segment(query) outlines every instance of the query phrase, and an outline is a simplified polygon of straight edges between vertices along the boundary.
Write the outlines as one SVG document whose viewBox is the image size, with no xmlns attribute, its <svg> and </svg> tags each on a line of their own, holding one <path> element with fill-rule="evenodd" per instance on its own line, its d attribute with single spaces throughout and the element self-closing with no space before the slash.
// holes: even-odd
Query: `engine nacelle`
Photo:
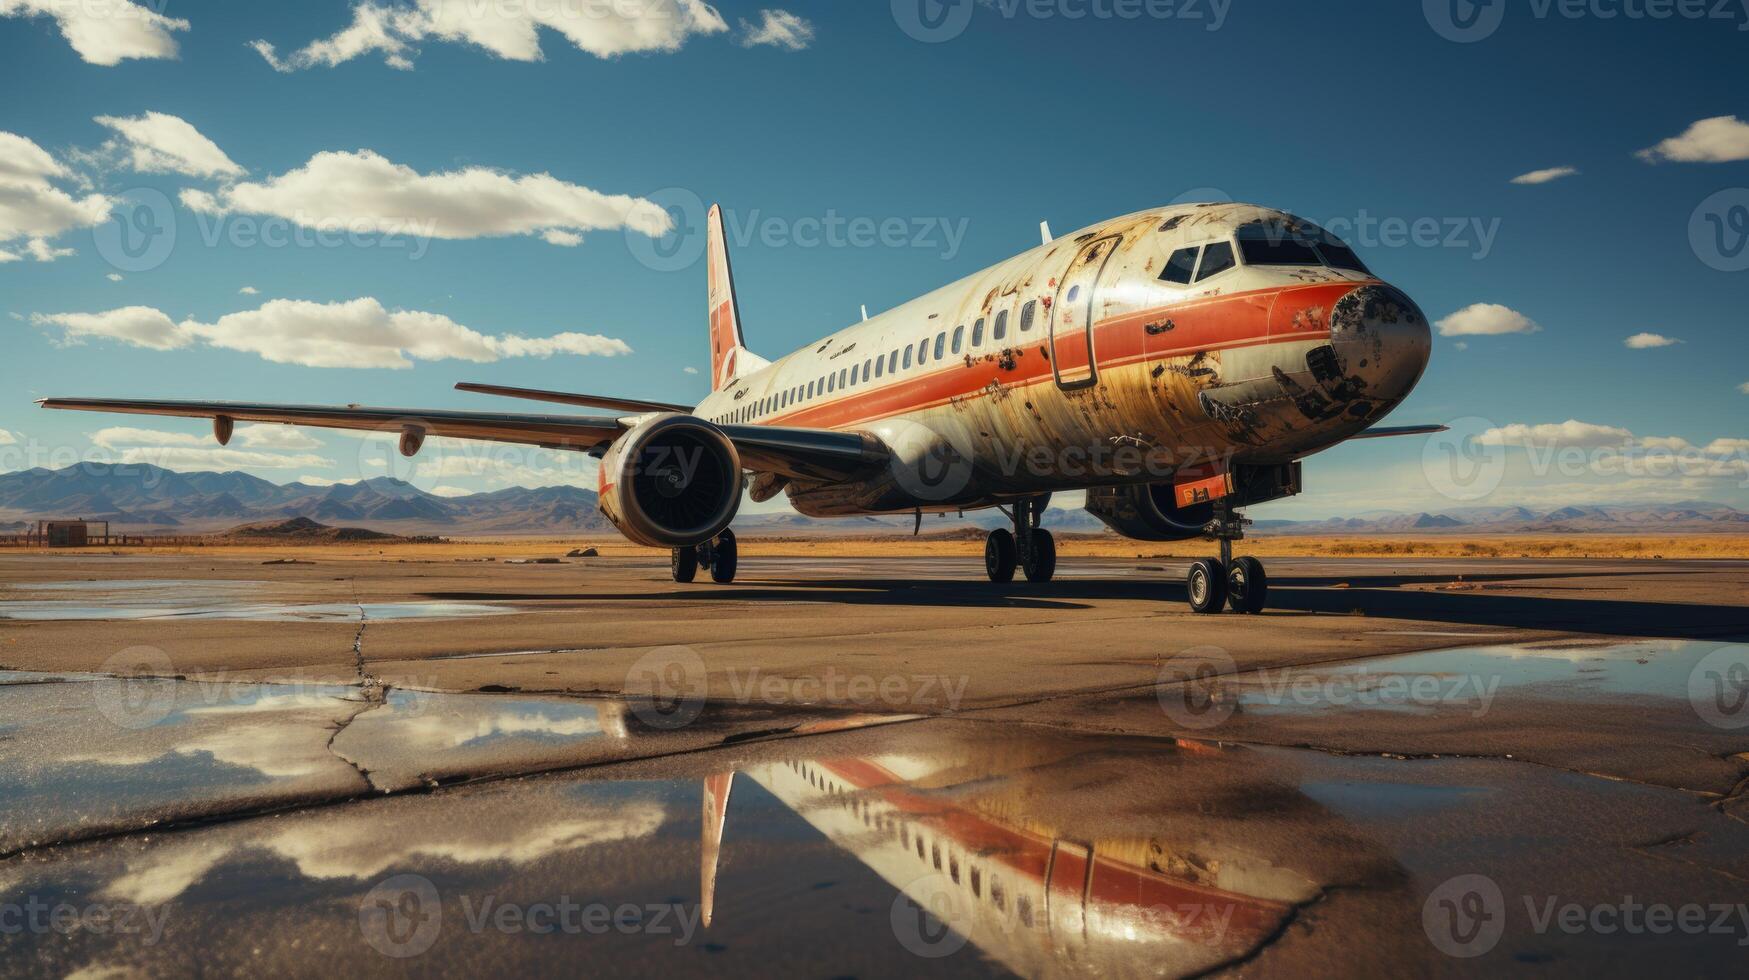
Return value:
<svg viewBox="0 0 1749 980">
<path fill-rule="evenodd" d="M 1201 537 L 1204 528 L 1214 517 L 1213 503 L 1203 502 L 1183 509 L 1176 506 L 1172 483 L 1151 484 L 1087 489 L 1086 509 L 1118 534 L 1130 539 L 1150 541 L 1170 541 Z"/>
<path fill-rule="evenodd" d="M 720 534 L 736 515 L 741 498 L 742 466 L 735 445 L 719 427 L 692 415 L 664 414 L 646 420 L 617 439 L 602 459 L 599 478 L 599 509 L 629 541 L 647 546 L 670 548 L 701 544 Z"/>
<path fill-rule="evenodd" d="M 1214 519 L 1215 500 L 1207 500 L 1185 506 L 1179 506 L 1174 483 L 1161 483 L 1087 489 L 1086 509 L 1117 533 L 1131 539 L 1149 541 L 1173 541 L 1199 537 L 1208 523 Z M 1264 466 L 1239 465 L 1232 468 L 1225 501 L 1230 507 L 1242 507 L 1300 493 L 1300 463 Z"/>
</svg>

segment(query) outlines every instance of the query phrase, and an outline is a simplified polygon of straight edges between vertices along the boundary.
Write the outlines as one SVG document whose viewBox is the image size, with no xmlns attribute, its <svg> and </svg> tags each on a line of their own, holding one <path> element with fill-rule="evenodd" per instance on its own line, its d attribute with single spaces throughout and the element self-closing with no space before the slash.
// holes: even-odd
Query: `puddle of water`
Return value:
<svg viewBox="0 0 1749 980">
<path fill-rule="evenodd" d="M 27 893 L 48 904 L 126 903 L 164 926 L 156 943 L 80 931 L 34 962 L 51 968 L 125 961 L 155 974 L 184 968 L 327 971 L 389 955 L 409 965 L 487 964 L 506 974 L 574 969 L 581 954 L 633 974 L 703 971 L 768 975 L 774 963 L 817 975 L 1183 975 L 1230 961 L 1276 933 L 1295 903 L 1316 894 L 1307 877 L 1290 869 L 1295 842 L 1256 845 L 1247 834 L 1208 834 L 1240 815 L 1217 803 L 1206 818 L 1167 818 L 1188 779 L 1242 776 L 1243 761 L 1221 751 L 1201 765 L 1167 744 L 1105 752 L 1088 740 L 980 735 L 965 739 L 929 738 L 863 754 L 769 753 L 729 771 L 622 781 L 551 777 L 452 789 L 28 855 L 0 895 Z M 1103 821 L 1088 815 L 1074 784 L 1151 764 L 1176 773 L 1176 788 L 1142 795 L 1158 807 Z M 29 939 L 0 934 L 0 955 L 11 957 Z"/>
<path fill-rule="evenodd" d="M 1604 694 L 1688 699 L 1689 678 L 1699 661 L 1722 646 L 1716 641 L 1648 640 L 1611 644 L 1515 644 L 1428 651 L 1290 671 L 1271 677 L 1238 679 L 1231 685 L 1242 710 L 1255 714 L 1349 711 L 1382 711 L 1430 714 L 1445 707 L 1481 706 L 1499 691 L 1534 688 L 1539 696 L 1579 700 Z"/>
<path fill-rule="evenodd" d="M 366 619 L 387 621 L 481 617 L 515 613 L 512 607 L 456 602 L 413 602 L 221 605 L 217 606 L 182 605 L 188 598 L 180 596 L 175 605 L 170 602 L 115 605 L 89 605 L 72 602 L 9 602 L 0 607 L 0 619 L 39 621 L 87 620 L 96 621 L 133 620 L 243 620 L 261 622 L 356 622 L 362 612 Z"/>
</svg>

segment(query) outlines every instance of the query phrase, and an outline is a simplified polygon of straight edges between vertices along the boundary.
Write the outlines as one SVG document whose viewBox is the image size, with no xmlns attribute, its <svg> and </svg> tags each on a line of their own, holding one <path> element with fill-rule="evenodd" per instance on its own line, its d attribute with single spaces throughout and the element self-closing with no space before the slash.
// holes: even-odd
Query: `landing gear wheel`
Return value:
<svg viewBox="0 0 1749 980">
<path fill-rule="evenodd" d="M 1213 559 L 1200 559 L 1192 564 L 1187 576 L 1187 591 L 1192 611 L 1201 614 L 1219 613 L 1226 596 L 1226 576 L 1219 562 Z"/>
<path fill-rule="evenodd" d="M 1235 613 L 1258 614 L 1264 609 L 1267 595 L 1267 577 L 1261 562 L 1251 556 L 1243 556 L 1233 561 L 1227 569 L 1227 604 Z"/>
<path fill-rule="evenodd" d="M 1035 529 L 1030 532 L 1030 547 L 1026 554 L 1023 568 L 1026 579 L 1033 582 L 1048 582 L 1053 578 L 1057 556 L 1053 537 L 1047 530 Z"/>
<path fill-rule="evenodd" d="M 715 541 L 713 549 L 714 553 L 710 571 L 712 580 L 720 584 L 732 583 L 736 573 L 738 561 L 738 550 L 736 540 L 732 531 L 725 529 Z"/>
<path fill-rule="evenodd" d="M 985 562 L 987 574 L 991 581 L 1001 583 L 1012 581 L 1016 567 L 1016 550 L 1014 538 L 1010 531 L 1001 528 L 990 531 L 987 536 L 985 551 Z"/>
<path fill-rule="evenodd" d="M 698 568 L 698 556 L 696 547 L 692 546 L 671 549 L 671 568 L 673 580 L 678 583 L 689 583 L 694 581 Z"/>
</svg>

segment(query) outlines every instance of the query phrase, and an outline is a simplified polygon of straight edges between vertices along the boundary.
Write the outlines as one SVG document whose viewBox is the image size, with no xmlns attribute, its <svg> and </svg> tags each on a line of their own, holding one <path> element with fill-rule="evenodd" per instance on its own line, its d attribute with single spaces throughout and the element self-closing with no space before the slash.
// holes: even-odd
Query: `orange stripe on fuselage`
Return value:
<svg viewBox="0 0 1749 980">
<path fill-rule="evenodd" d="M 1120 315 L 1094 324 L 1094 349 L 1100 371 L 1147 359 L 1192 354 L 1199 351 L 1232 349 L 1278 341 L 1313 339 L 1328 336 L 1327 319 L 1319 318 L 1314 326 L 1293 329 L 1293 317 L 1271 313 L 1288 301 L 1296 311 L 1322 305 L 1327 310 L 1342 296 L 1365 283 L 1343 282 L 1271 288 L 1197 300 Z M 966 368 L 963 355 L 949 355 L 939 363 L 952 366 L 802 407 L 752 423 L 842 429 L 943 405 L 956 398 L 974 397 L 997 381 L 1005 388 L 1025 387 L 1054 380 L 1051 364 L 1044 354 L 1049 344 L 1048 334 L 1042 332 L 1008 348 L 1021 352 L 1015 370 L 1003 371 L 992 356 L 1003 348 L 987 349 Z M 1171 346 L 1148 351 L 1146 325 L 1172 321 L 1173 328 L 1162 335 Z M 1084 342 L 1077 330 L 1075 342 Z"/>
</svg>

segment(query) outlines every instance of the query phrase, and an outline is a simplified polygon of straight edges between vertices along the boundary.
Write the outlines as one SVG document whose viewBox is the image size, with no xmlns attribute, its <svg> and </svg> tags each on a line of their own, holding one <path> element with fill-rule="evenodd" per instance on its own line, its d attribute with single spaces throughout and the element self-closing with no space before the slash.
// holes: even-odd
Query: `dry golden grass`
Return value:
<svg viewBox="0 0 1749 980">
<path fill-rule="evenodd" d="M 1394 536 L 1256 536 L 1235 544 L 1236 553 L 1260 556 L 1475 558 L 1749 558 L 1749 535 L 1714 534 L 1671 537 L 1651 535 L 1500 536 L 1471 538 L 1448 535 Z M 258 557 L 318 555 L 325 560 L 450 561 L 558 557 L 575 548 L 594 547 L 603 557 L 656 557 L 666 552 L 633 545 L 618 537 L 532 537 L 508 536 L 434 542 L 384 541 L 322 543 L 214 541 L 211 545 L 72 549 L 61 552 Z M 982 532 L 965 531 L 909 536 L 780 537 L 744 536 L 739 539 L 743 556 L 863 557 L 982 556 Z M 1140 542 L 1099 535 L 1058 535 L 1060 555 L 1126 558 L 1191 558 L 1212 555 L 1214 544 L 1199 540 L 1165 543 Z M 49 549 L 4 548 L 0 554 L 51 553 Z"/>
</svg>

